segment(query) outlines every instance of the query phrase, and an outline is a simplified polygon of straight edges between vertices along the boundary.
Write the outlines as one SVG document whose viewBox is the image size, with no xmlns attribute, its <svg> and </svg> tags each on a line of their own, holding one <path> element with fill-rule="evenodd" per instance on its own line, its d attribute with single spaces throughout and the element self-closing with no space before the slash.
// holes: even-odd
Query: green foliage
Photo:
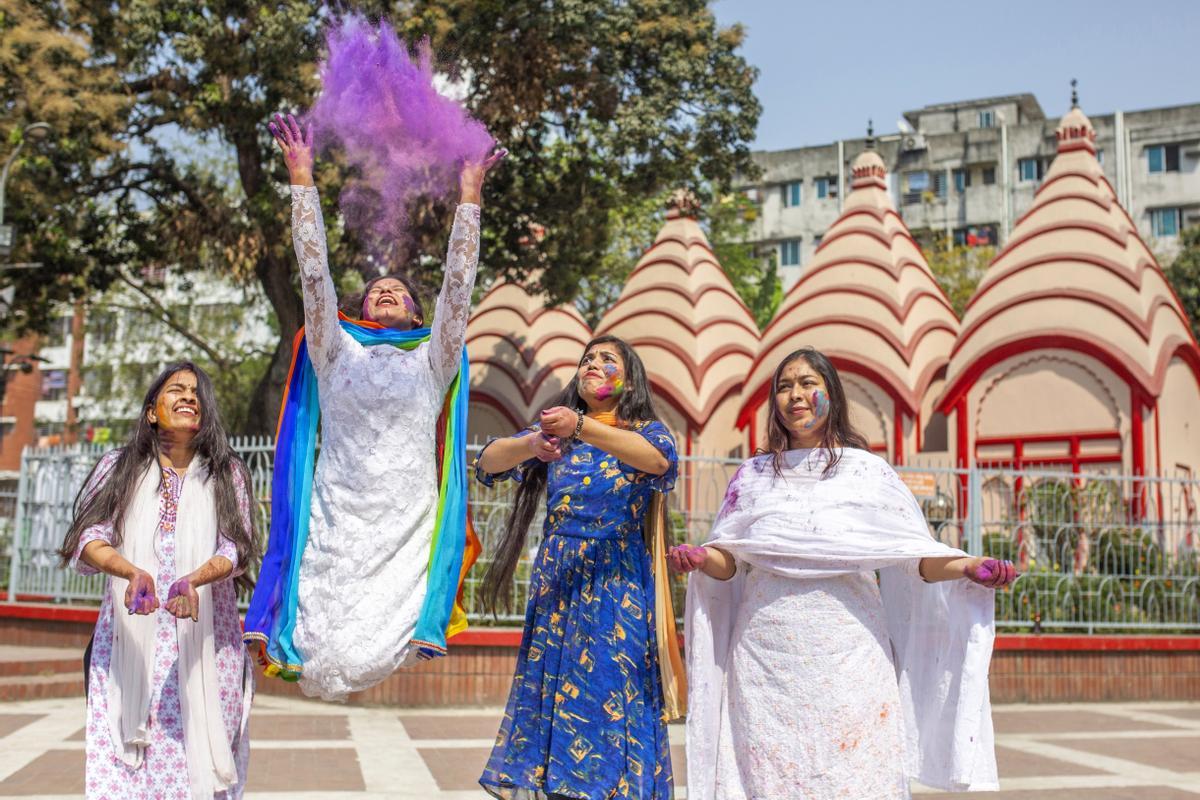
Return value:
<svg viewBox="0 0 1200 800">
<path fill-rule="evenodd" d="M 1180 300 L 1190 320 L 1193 333 L 1200 340 L 1200 226 L 1193 226 L 1182 231 L 1180 235 L 1180 249 L 1169 265 L 1165 267 L 1164 271 Z"/>
<path fill-rule="evenodd" d="M 928 264 L 938 283 L 946 293 L 956 314 L 961 318 L 987 267 L 996 254 L 994 246 L 970 246 L 949 244 L 945 232 L 933 234 L 922 246 Z"/>
<path fill-rule="evenodd" d="M 260 284 L 278 322 L 280 339 L 246 414 L 264 431 L 270 428 L 289 364 L 291 338 L 303 321 L 289 241 L 285 172 L 263 127 L 272 113 L 311 105 L 326 8 L 295 0 L 266 4 L 148 0 L 100 4 L 55 0 L 0 0 L 0 133 L 7 139 L 34 119 L 47 119 L 60 131 L 52 147 L 29 151 L 20 184 L 11 186 L 13 219 L 23 226 L 19 259 L 44 262 L 47 269 L 18 277 L 23 327 L 42 327 L 50 301 L 82 296 L 147 267 L 206 269 Z M 442 69 L 467 85 L 466 103 L 513 153 L 487 186 L 484 271 L 522 277 L 535 270 L 555 301 L 570 300 L 590 276 L 603 274 L 607 254 L 620 250 L 620 211 L 680 186 L 726 185 L 735 173 L 753 174 L 748 152 L 760 109 L 751 89 L 756 73 L 738 54 L 743 32 L 719 28 L 707 3 L 699 0 L 565 0 L 549 4 L 527 0 L 414 0 L 355 4 L 363 14 L 389 16 L 409 39 L 430 35 Z M 334 158 L 319 164 L 317 179 L 326 207 L 330 262 L 340 283 L 342 273 L 378 270 L 357 242 L 343 234 L 333 203 L 346 174 Z M 396 267 L 442 262 L 451 207 L 427 202 L 412 210 L 413 235 L 393 254 Z M 440 276 L 415 268 L 426 289 L 436 288 Z"/>
<path fill-rule="evenodd" d="M 747 242 L 752 236 L 752 224 L 758 212 L 758 206 L 743 193 L 719 195 L 709 206 L 707 217 L 708 235 L 715 254 L 737 292 L 749 307 L 760 330 L 768 324 L 778 308 L 784 294 L 778 272 L 777 255 L 773 247 L 764 258 L 757 247 Z"/>
</svg>

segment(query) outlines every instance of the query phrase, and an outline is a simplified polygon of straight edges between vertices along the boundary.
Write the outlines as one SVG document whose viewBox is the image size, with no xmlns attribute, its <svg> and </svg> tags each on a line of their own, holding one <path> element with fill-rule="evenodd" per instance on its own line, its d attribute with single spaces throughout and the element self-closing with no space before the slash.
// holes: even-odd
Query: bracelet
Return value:
<svg viewBox="0 0 1200 800">
<path fill-rule="evenodd" d="M 578 420 L 572 439 L 578 439 L 582 430 L 584 424 L 585 416 L 582 411 L 577 411 L 578 416 Z"/>
</svg>

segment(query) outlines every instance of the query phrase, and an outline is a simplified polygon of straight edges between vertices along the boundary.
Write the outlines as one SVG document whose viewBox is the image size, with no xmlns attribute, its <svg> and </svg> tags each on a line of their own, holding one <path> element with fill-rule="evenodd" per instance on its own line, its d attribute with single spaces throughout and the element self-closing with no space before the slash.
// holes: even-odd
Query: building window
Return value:
<svg viewBox="0 0 1200 800">
<path fill-rule="evenodd" d="M 800 266 L 800 240 L 797 239 L 781 241 L 780 248 L 780 262 L 782 266 Z"/>
<path fill-rule="evenodd" d="M 1146 149 L 1148 161 L 1148 169 L 1150 173 L 1178 172 L 1180 168 L 1180 146 L 1176 144 L 1151 146 Z"/>
<path fill-rule="evenodd" d="M 947 177 L 944 171 L 933 172 L 931 179 L 933 192 L 938 199 L 944 200 L 947 195 Z"/>
<path fill-rule="evenodd" d="M 904 174 L 905 184 L 905 191 L 903 197 L 903 202 L 907 204 L 918 203 L 922 202 L 922 195 L 926 192 L 930 190 L 930 177 L 928 171 L 915 171 Z"/>
<path fill-rule="evenodd" d="M 1044 173 L 1044 162 L 1038 158 L 1024 158 L 1018 160 L 1018 166 L 1019 180 L 1023 182 L 1034 182 L 1042 180 Z"/>
<path fill-rule="evenodd" d="M 955 189 L 958 193 L 963 193 L 967 187 L 971 185 L 969 169 L 963 168 L 953 170 L 953 178 Z"/>
<path fill-rule="evenodd" d="M 781 201 L 784 208 L 797 207 L 801 205 L 802 197 L 802 183 L 798 181 L 781 184 Z"/>
<path fill-rule="evenodd" d="M 978 247 L 994 245 L 997 243 L 997 226 L 992 224 L 956 228 L 953 232 L 953 242 L 955 246 L 966 247 Z"/>
<path fill-rule="evenodd" d="M 996 168 L 992 166 L 982 168 L 981 173 L 981 181 L 983 185 L 994 185 L 996 182 Z"/>
<path fill-rule="evenodd" d="M 42 373 L 42 400 L 51 401 L 63 400 L 66 396 L 67 382 L 67 374 L 65 370 L 49 370 Z"/>
<path fill-rule="evenodd" d="M 995 126 L 995 117 L 994 110 L 982 110 L 978 112 L 978 126 L 981 128 L 991 128 Z"/>
<path fill-rule="evenodd" d="M 1168 208 L 1150 209 L 1152 234 L 1157 237 L 1173 237 L 1178 235 L 1180 227 L 1181 208 Z"/>
<path fill-rule="evenodd" d="M 1097 148 L 1096 153 L 1096 157 L 1099 164 L 1102 165 L 1104 164 L 1104 152 L 1103 148 Z"/>
<path fill-rule="evenodd" d="M 815 186 L 816 194 L 819 199 L 832 198 L 836 198 L 838 194 L 838 183 L 836 177 L 820 177 L 815 180 Z"/>
<path fill-rule="evenodd" d="M 72 317 L 68 316 L 63 316 L 53 320 L 47 333 L 46 346 L 51 347 L 60 347 L 66 345 L 71 334 L 72 322 Z"/>
<path fill-rule="evenodd" d="M 118 327 L 118 315 L 110 311 L 93 311 L 88 317 L 88 328 L 96 344 L 109 344 L 116 340 Z"/>
</svg>

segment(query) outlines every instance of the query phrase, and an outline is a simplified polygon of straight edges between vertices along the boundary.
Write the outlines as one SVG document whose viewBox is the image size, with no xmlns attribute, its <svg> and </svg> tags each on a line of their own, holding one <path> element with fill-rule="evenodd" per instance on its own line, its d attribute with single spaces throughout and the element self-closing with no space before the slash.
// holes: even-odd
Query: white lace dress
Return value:
<svg viewBox="0 0 1200 800">
<path fill-rule="evenodd" d="M 293 239 L 301 271 L 308 351 L 317 377 L 321 416 L 321 448 L 316 467 L 308 541 L 301 561 L 295 642 L 305 664 L 300 686 L 307 695 L 337 700 L 382 681 L 407 659 L 426 589 L 426 574 L 437 505 L 436 425 L 446 390 L 458 372 L 478 260 L 480 206 L 462 203 L 457 208 L 430 340 L 409 351 L 389 346 L 363 347 L 339 327 L 338 302 L 328 267 L 323 220 L 316 188 L 292 186 Z"/>
</svg>

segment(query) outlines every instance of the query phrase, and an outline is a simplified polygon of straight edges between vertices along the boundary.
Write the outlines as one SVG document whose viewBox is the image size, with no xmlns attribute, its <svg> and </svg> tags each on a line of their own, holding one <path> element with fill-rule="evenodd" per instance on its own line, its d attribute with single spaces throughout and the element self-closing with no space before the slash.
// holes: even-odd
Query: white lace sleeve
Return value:
<svg viewBox="0 0 1200 800">
<path fill-rule="evenodd" d="M 480 207 L 475 204 L 460 204 L 457 209 L 448 248 L 443 285 L 437 300 L 429 351 L 429 356 L 434 372 L 444 385 L 449 385 L 457 373 L 470 310 L 470 303 L 478 265 L 480 229 Z"/>
<path fill-rule="evenodd" d="M 318 192 L 315 187 L 291 185 L 293 243 L 300 269 L 305 317 L 306 338 L 309 356 L 316 371 L 321 374 L 332 364 L 342 343 L 337 313 L 338 307 L 336 292 L 328 267 L 326 237 Z"/>
</svg>

